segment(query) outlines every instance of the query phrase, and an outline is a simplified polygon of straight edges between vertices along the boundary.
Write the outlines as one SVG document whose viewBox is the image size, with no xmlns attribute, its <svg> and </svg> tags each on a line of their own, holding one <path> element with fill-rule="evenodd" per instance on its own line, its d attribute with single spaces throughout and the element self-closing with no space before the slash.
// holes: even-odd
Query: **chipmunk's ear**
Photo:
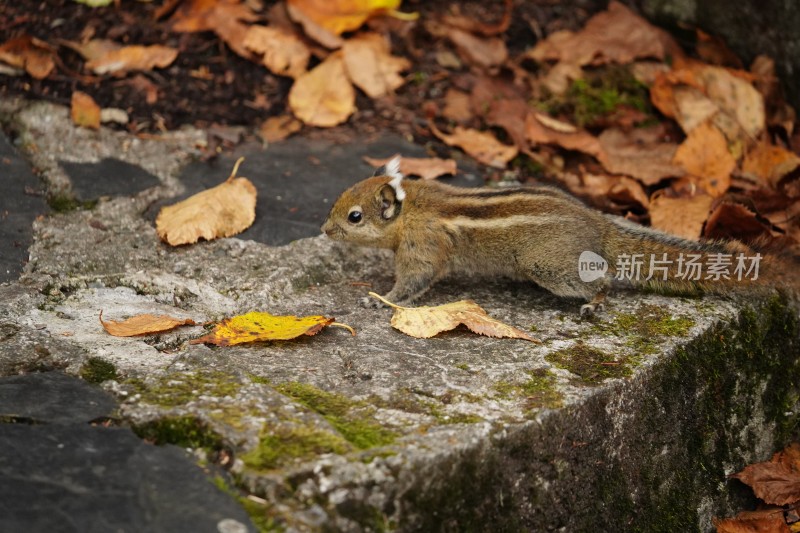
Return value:
<svg viewBox="0 0 800 533">
<path fill-rule="evenodd" d="M 374 176 L 386 176 L 391 178 L 390 185 L 394 188 L 395 192 L 396 200 L 402 202 L 405 198 L 405 192 L 401 183 L 404 177 L 400 170 L 400 163 L 401 157 L 398 155 L 394 157 L 384 165 L 375 170 Z"/>
<path fill-rule="evenodd" d="M 389 220 L 399 215 L 402 204 L 399 198 L 396 189 L 389 183 L 381 186 L 377 194 L 377 199 L 380 203 L 380 210 L 382 219 Z"/>
</svg>

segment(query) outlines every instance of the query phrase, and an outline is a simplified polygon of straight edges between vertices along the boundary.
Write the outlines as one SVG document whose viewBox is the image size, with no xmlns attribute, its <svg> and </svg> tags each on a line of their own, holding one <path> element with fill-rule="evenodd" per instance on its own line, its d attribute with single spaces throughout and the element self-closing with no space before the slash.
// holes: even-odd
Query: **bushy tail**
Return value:
<svg viewBox="0 0 800 533">
<path fill-rule="evenodd" d="M 795 295 L 800 291 L 795 280 L 786 270 L 793 270 L 796 278 L 800 270 L 795 270 L 782 258 L 765 253 L 736 241 L 712 241 L 696 242 L 673 236 L 629 222 L 618 217 L 613 217 L 616 231 L 605 239 L 605 252 L 609 267 L 616 280 L 629 283 L 636 287 L 649 288 L 669 293 L 694 294 L 706 292 L 725 295 L 748 294 L 794 284 Z"/>
</svg>

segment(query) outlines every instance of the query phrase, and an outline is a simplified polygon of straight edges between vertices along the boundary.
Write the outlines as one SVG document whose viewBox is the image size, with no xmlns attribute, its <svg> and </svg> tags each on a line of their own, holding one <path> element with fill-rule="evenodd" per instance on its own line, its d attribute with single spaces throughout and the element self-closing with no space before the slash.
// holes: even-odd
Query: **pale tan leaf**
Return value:
<svg viewBox="0 0 800 533">
<path fill-rule="evenodd" d="M 154 68 L 163 68 L 170 65 L 176 58 L 179 50 L 161 45 L 142 46 L 138 45 L 132 45 L 113 50 L 86 63 L 86 67 L 98 74 L 119 74 L 134 71 L 148 71 Z"/>
<path fill-rule="evenodd" d="M 256 25 L 252 25 L 248 28 L 242 44 L 248 49 L 262 56 L 263 64 L 272 72 L 279 75 L 296 78 L 305 73 L 311 56 L 311 52 L 303 41 L 292 33 L 283 29 Z"/>
<path fill-rule="evenodd" d="M 472 331 L 481 335 L 499 338 L 516 338 L 538 343 L 539 341 L 522 331 L 490 317 L 481 307 L 471 300 L 464 300 L 434 307 L 425 306 L 413 308 L 399 307 L 384 300 L 374 293 L 369 294 L 380 299 L 394 308 L 394 314 L 391 320 L 391 325 L 403 333 L 418 338 L 430 338 L 442 332 L 451 330 L 462 324 Z"/>
<path fill-rule="evenodd" d="M 731 180 L 730 175 L 736 165 L 736 161 L 728 150 L 726 138 L 716 127 L 708 123 L 704 123 L 694 128 L 678 148 L 673 159 L 674 164 L 682 166 L 686 172 L 697 180 L 697 185 L 713 197 L 719 197 L 728 190 Z"/>
<path fill-rule="evenodd" d="M 449 27 L 446 31 L 446 35 L 455 45 L 462 58 L 467 62 L 474 65 L 485 68 L 495 67 L 504 63 L 508 57 L 508 52 L 504 42 L 501 38 L 495 37 L 479 37 L 457 28 Z"/>
<path fill-rule="evenodd" d="M 424 180 L 430 180 L 446 174 L 455 175 L 457 168 L 456 161 L 452 159 L 430 158 L 416 158 L 404 156 L 400 158 L 400 164 L 399 169 L 402 174 L 418 176 Z M 386 164 L 394 158 L 378 159 L 365 156 L 363 159 L 369 164 L 377 168 Z"/>
<path fill-rule="evenodd" d="M 696 240 L 701 236 L 704 222 L 708 219 L 713 198 L 704 194 L 698 194 L 692 197 L 671 198 L 663 194 L 657 193 L 650 199 L 650 210 L 651 226 L 656 229 L 691 240 Z"/>
<path fill-rule="evenodd" d="M 353 83 L 372 98 L 378 98 L 392 93 L 406 82 L 399 73 L 409 69 L 412 64 L 407 59 L 391 55 L 389 43 L 380 35 L 373 33 L 364 33 L 347 40 L 342 47 L 342 52 L 347 74 Z"/>
<path fill-rule="evenodd" d="M 256 189 L 247 178 L 234 178 L 239 162 L 237 163 L 232 174 L 224 183 L 196 194 L 176 204 L 162 208 L 156 220 L 156 228 L 160 238 L 173 246 L 197 242 L 201 238 L 210 240 L 221 237 L 228 237 L 243 231 L 251 225 L 255 219 Z"/>
<path fill-rule="evenodd" d="M 497 140 L 491 133 L 456 126 L 450 135 L 442 133 L 434 124 L 430 122 L 430 127 L 434 135 L 450 146 L 458 146 L 475 159 L 486 165 L 498 168 L 505 168 L 508 162 L 519 154 L 517 146 L 506 145 Z"/>
<path fill-rule="evenodd" d="M 578 130 L 577 126 L 561 121 L 542 113 L 538 113 L 534 112 L 536 119 L 544 126 L 560 133 L 576 133 Z"/>
<path fill-rule="evenodd" d="M 196 325 L 195 321 L 188 319 L 182 319 L 176 318 L 166 315 L 160 315 L 156 316 L 151 314 L 137 315 L 122 321 L 102 320 L 102 310 L 99 319 L 103 327 L 109 334 L 119 337 L 127 337 L 143 335 L 166 332 L 180 326 L 187 325 Z"/>
<path fill-rule="evenodd" d="M 71 102 L 71 116 L 73 123 L 79 126 L 94 129 L 99 129 L 101 121 L 101 109 L 91 96 L 80 91 L 76 91 L 72 93 Z"/>
<path fill-rule="evenodd" d="M 473 118 L 469 94 L 449 87 L 444 97 L 444 108 L 442 111 L 442 116 L 450 120 L 461 123 L 467 122 Z"/>
<path fill-rule="evenodd" d="M 678 147 L 676 143 L 662 141 L 663 135 L 663 127 L 658 126 L 649 128 L 637 128 L 626 132 L 615 128 L 607 129 L 597 138 L 603 151 L 599 160 L 609 172 L 627 175 L 636 178 L 646 185 L 654 185 L 666 177 L 681 177 L 684 173 L 682 168 L 672 163 L 673 158 Z"/>
<path fill-rule="evenodd" d="M 298 78 L 290 90 L 288 98 L 289 106 L 293 113 L 306 124 L 323 127 L 331 127 L 346 121 L 355 110 L 355 91 L 346 74 L 344 62 L 340 51 L 332 54 L 318 66 Z"/>
<path fill-rule="evenodd" d="M 603 154 L 603 150 L 597 138 L 582 129 L 571 133 L 561 132 L 543 125 L 534 113 L 529 113 L 525 119 L 526 134 L 528 139 L 535 144 L 555 144 L 569 150 L 576 150 L 599 158 Z"/>
</svg>

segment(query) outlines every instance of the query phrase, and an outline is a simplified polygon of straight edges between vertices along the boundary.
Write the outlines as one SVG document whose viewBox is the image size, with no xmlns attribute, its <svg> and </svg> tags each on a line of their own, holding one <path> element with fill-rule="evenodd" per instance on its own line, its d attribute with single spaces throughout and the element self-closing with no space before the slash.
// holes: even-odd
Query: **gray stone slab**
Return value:
<svg viewBox="0 0 800 533">
<path fill-rule="evenodd" d="M 0 531 L 9 532 L 43 533 L 47 532 L 106 533 L 111 531 L 181 533 L 243 533 L 256 531 L 245 512 L 231 497 L 217 489 L 185 451 L 173 446 L 156 447 L 145 443 L 126 428 L 78 427 L 45 425 L 0 424 Z"/>
<path fill-rule="evenodd" d="M 103 196 L 132 196 L 146 189 L 160 184 L 159 179 L 139 166 L 114 158 L 104 158 L 97 162 L 86 163 L 80 162 L 60 161 L 59 163 L 67 174 L 72 184 L 72 190 L 78 200 L 85 201 L 94 200 Z"/>
<path fill-rule="evenodd" d="M 2 131 L 0 131 L 0 251 L 0 282 L 17 279 L 28 259 L 28 251 L 32 238 L 32 224 L 36 217 L 48 211 L 42 192 L 42 183 L 32 172 L 29 164 L 18 154 Z"/>
<path fill-rule="evenodd" d="M 19 419 L 36 423 L 71 424 L 87 423 L 93 420 L 111 415 L 116 406 L 116 401 L 106 392 L 79 379 L 57 372 L 46 372 L 0 378 L 0 420 L 6 418 Z"/>
</svg>

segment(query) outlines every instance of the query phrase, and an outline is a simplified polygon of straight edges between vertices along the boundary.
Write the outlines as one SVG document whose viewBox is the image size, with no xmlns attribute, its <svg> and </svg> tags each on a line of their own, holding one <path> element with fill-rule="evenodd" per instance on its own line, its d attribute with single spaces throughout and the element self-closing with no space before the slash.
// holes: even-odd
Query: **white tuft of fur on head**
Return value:
<svg viewBox="0 0 800 533">
<path fill-rule="evenodd" d="M 405 192 L 402 186 L 401 182 L 404 176 L 400 171 L 400 163 L 401 159 L 400 156 L 395 156 L 385 165 L 386 175 L 392 178 L 389 184 L 395 191 L 396 197 L 398 201 L 403 201 L 405 197 Z"/>
</svg>

